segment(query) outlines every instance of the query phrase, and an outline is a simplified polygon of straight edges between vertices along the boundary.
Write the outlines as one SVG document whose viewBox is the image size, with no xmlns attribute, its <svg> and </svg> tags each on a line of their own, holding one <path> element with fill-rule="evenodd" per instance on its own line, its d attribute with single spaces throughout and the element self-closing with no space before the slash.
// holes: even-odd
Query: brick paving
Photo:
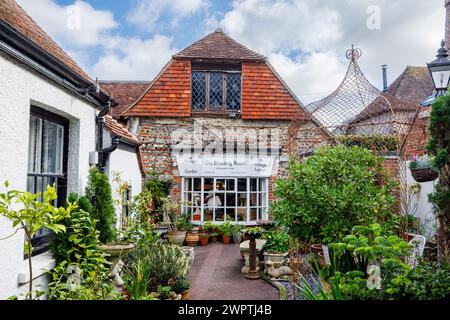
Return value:
<svg viewBox="0 0 450 320">
<path fill-rule="evenodd" d="M 241 272 L 243 261 L 240 255 L 238 244 L 224 245 L 220 243 L 217 244 L 210 244 L 207 246 L 199 246 L 195 247 L 195 259 L 190 271 L 189 277 L 192 283 L 192 287 L 190 291 L 190 300 L 279 300 L 278 291 L 269 284 L 262 280 L 247 280 Z"/>
</svg>

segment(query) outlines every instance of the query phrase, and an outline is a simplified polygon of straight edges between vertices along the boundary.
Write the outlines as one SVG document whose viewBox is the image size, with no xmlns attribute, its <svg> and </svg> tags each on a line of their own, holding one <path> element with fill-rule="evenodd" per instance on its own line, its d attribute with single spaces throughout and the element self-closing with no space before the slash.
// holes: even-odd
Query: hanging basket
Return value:
<svg viewBox="0 0 450 320">
<path fill-rule="evenodd" d="M 413 177 L 416 182 L 420 182 L 420 183 L 433 181 L 437 179 L 439 176 L 439 172 L 434 171 L 432 168 L 419 168 L 417 169 L 411 169 L 411 172 Z"/>
</svg>

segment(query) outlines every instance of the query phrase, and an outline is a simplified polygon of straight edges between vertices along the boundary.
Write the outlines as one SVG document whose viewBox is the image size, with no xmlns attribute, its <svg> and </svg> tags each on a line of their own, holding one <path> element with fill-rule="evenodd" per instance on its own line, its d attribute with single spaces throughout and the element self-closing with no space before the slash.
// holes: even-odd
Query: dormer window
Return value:
<svg viewBox="0 0 450 320">
<path fill-rule="evenodd" d="M 197 69 L 202 69 L 201 65 L 196 68 L 194 66 L 191 75 L 191 110 L 194 112 L 240 112 L 241 108 L 241 79 L 242 75 L 240 70 L 213 70 L 213 68 L 209 67 L 210 70 L 194 70 Z"/>
</svg>

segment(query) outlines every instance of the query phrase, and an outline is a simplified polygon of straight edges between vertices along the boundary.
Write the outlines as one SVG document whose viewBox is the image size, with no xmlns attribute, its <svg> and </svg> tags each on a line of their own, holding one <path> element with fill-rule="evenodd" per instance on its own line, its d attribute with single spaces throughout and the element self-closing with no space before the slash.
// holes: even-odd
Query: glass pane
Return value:
<svg viewBox="0 0 450 320">
<path fill-rule="evenodd" d="M 234 222 L 236 218 L 236 209 L 234 208 L 226 208 L 226 221 Z"/>
<path fill-rule="evenodd" d="M 223 73 L 210 73 L 209 86 L 209 108 L 212 110 L 217 110 L 222 108 L 223 104 Z"/>
<path fill-rule="evenodd" d="M 257 193 L 251 193 L 250 196 L 250 206 L 253 207 L 257 207 L 258 205 L 258 198 L 259 194 Z"/>
<path fill-rule="evenodd" d="M 202 183 L 202 179 L 200 178 L 194 178 L 194 191 L 201 191 L 202 186 L 201 181 Z"/>
<path fill-rule="evenodd" d="M 238 191 L 247 191 L 247 179 L 245 178 L 242 178 L 238 179 Z"/>
<path fill-rule="evenodd" d="M 28 173 L 41 173 L 41 156 L 42 134 L 42 119 L 32 116 L 30 118 L 29 145 L 28 156 Z"/>
<path fill-rule="evenodd" d="M 185 191 L 193 191 L 192 180 L 191 178 L 185 178 L 184 180 L 185 184 L 184 187 Z"/>
<path fill-rule="evenodd" d="M 236 204 L 240 207 L 247 207 L 247 193 L 238 193 L 238 204 Z"/>
<path fill-rule="evenodd" d="M 259 191 L 264 191 L 265 193 L 266 189 L 266 183 L 267 179 L 259 179 Z"/>
<path fill-rule="evenodd" d="M 224 221 L 224 208 L 216 208 L 215 211 L 215 220 L 216 222 L 220 222 Z"/>
<path fill-rule="evenodd" d="M 63 128 L 57 124 L 44 120 L 43 139 L 43 156 L 42 163 L 43 173 L 58 174 L 62 174 L 62 165 L 63 143 Z"/>
<path fill-rule="evenodd" d="M 191 79 L 192 93 L 191 106 L 192 110 L 196 111 L 197 110 L 204 110 L 206 106 L 206 74 L 203 72 L 192 72 Z"/>
<path fill-rule="evenodd" d="M 204 220 L 207 221 L 212 221 L 213 219 L 213 209 L 207 208 L 205 208 L 204 211 Z"/>
<path fill-rule="evenodd" d="M 229 179 L 227 180 L 226 181 L 226 190 L 229 191 L 235 191 L 235 180 L 233 179 Z"/>
<path fill-rule="evenodd" d="M 258 179 L 250 179 L 250 191 L 259 191 L 257 190 L 258 186 Z"/>
<path fill-rule="evenodd" d="M 248 221 L 247 220 L 247 208 L 238 208 L 237 211 L 237 221 L 242 222 Z"/>
<path fill-rule="evenodd" d="M 225 190 L 225 180 L 223 179 L 216 179 L 216 190 L 220 190 L 221 191 Z"/>
<path fill-rule="evenodd" d="M 215 198 L 215 202 L 214 206 L 217 207 L 223 207 L 225 204 L 225 194 L 223 193 L 216 193 Z"/>
<path fill-rule="evenodd" d="M 234 193 L 227 193 L 226 196 L 226 206 L 229 207 L 235 207 L 237 205 L 236 200 L 236 194 Z"/>
<path fill-rule="evenodd" d="M 251 208 L 250 211 L 250 221 L 257 221 L 258 211 L 258 209 L 256 208 Z"/>
<path fill-rule="evenodd" d="M 240 110 L 241 108 L 241 74 L 228 74 L 227 77 L 227 95 L 226 99 L 227 105 L 227 110 Z"/>
<path fill-rule="evenodd" d="M 210 178 L 205 178 L 204 181 L 204 190 L 207 191 L 212 191 L 214 188 L 214 184 L 213 186 L 214 179 Z"/>
<path fill-rule="evenodd" d="M 27 179 L 27 192 L 30 192 L 31 194 L 35 194 L 35 188 L 36 178 L 32 176 L 28 176 Z"/>
</svg>

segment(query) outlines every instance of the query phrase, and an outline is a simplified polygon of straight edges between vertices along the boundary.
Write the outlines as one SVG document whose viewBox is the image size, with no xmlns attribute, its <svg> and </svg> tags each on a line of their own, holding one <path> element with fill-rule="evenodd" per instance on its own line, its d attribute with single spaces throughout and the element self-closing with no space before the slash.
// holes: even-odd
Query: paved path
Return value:
<svg viewBox="0 0 450 320">
<path fill-rule="evenodd" d="M 241 272 L 243 262 L 239 250 L 239 245 L 235 244 L 225 245 L 219 243 L 217 244 L 210 244 L 207 246 L 199 246 L 195 247 L 195 259 L 190 272 L 189 277 L 192 283 L 192 287 L 190 291 L 190 300 L 278 300 L 279 298 L 277 290 L 269 284 L 262 280 L 247 280 Z"/>
</svg>

